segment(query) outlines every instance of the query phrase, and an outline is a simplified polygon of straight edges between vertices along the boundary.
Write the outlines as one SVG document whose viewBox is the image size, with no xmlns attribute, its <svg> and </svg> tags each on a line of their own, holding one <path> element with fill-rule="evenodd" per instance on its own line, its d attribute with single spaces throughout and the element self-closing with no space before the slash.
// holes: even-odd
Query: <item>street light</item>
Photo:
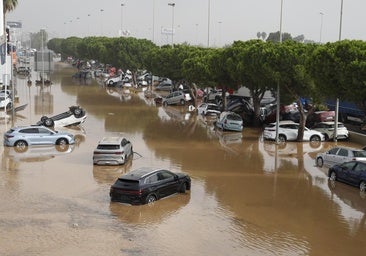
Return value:
<svg viewBox="0 0 366 256">
<path fill-rule="evenodd" d="M 126 4 L 122 3 L 121 3 L 121 38 L 123 35 L 123 6 Z"/>
<path fill-rule="evenodd" d="M 322 33 L 323 23 L 323 19 L 324 13 L 322 12 L 319 13 L 321 16 L 320 31 L 320 36 L 319 43 L 323 42 L 322 41 Z"/>
<path fill-rule="evenodd" d="M 171 30 L 172 38 L 172 45 L 173 47 L 174 39 L 173 41 L 174 33 L 174 11 L 175 3 L 168 3 L 168 5 L 172 7 L 172 26 Z"/>
<path fill-rule="evenodd" d="M 104 10 L 102 9 L 100 9 L 101 17 L 100 15 L 101 29 L 101 37 L 103 34 L 103 28 L 102 24 L 103 24 L 102 18 L 102 14 Z"/>
<path fill-rule="evenodd" d="M 208 20 L 207 35 L 207 47 L 211 46 L 210 45 L 210 0 L 208 0 Z"/>
<path fill-rule="evenodd" d="M 153 15 L 152 19 L 153 17 L 152 24 L 152 42 L 155 43 L 155 0 L 153 0 L 153 13 L 152 17 Z"/>
</svg>

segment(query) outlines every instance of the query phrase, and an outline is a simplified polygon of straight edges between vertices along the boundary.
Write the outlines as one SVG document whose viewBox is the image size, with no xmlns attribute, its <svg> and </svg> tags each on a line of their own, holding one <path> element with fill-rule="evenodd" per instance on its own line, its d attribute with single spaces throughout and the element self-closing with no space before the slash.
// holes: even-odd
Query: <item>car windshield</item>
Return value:
<svg viewBox="0 0 366 256">
<path fill-rule="evenodd" d="M 228 119 L 237 121 L 241 121 L 242 119 L 240 116 L 232 114 L 230 114 L 229 116 L 228 114 Z"/>
<path fill-rule="evenodd" d="M 353 151 L 354 156 L 357 157 L 366 157 L 366 151 Z"/>
<path fill-rule="evenodd" d="M 120 148 L 119 145 L 103 144 L 101 144 L 97 146 L 97 149 L 110 150 L 115 150 Z"/>
</svg>

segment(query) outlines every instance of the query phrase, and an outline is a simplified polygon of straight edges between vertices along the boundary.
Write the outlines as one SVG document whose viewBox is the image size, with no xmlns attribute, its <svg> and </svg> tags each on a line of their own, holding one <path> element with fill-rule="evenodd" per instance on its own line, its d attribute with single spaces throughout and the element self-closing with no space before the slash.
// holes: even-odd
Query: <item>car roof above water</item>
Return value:
<svg viewBox="0 0 366 256">
<path fill-rule="evenodd" d="M 108 145 L 120 144 L 121 142 L 124 138 L 122 137 L 103 137 L 102 140 L 99 141 L 99 144 L 110 144 Z"/>
<path fill-rule="evenodd" d="M 119 179 L 137 180 L 138 180 L 152 173 L 157 171 L 161 169 L 158 169 L 150 167 L 142 167 L 137 169 L 136 169 L 125 174 L 120 177 Z"/>
</svg>

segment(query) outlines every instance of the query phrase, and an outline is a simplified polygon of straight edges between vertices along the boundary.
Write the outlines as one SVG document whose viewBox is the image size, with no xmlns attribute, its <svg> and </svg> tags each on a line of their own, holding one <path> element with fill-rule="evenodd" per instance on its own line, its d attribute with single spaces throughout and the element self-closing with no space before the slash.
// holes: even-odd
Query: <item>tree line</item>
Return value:
<svg viewBox="0 0 366 256">
<path fill-rule="evenodd" d="M 89 37 L 83 38 L 72 37 L 64 39 L 50 39 L 47 44 L 48 48 L 60 54 L 64 57 L 71 56 L 82 59 L 92 59 L 118 67 L 132 70 L 145 69 L 151 71 L 154 75 L 168 77 L 175 81 L 184 80 L 195 87 L 219 87 L 225 90 L 230 89 L 236 90 L 242 86 L 247 87 L 251 94 L 256 115 L 259 118 L 260 102 L 267 91 L 275 92 L 278 85 L 280 89 L 281 103 L 297 102 L 300 107 L 301 117 L 300 122 L 305 124 L 306 117 L 301 106 L 301 97 L 312 98 L 314 103 L 319 103 L 327 99 L 337 98 L 354 102 L 365 103 L 366 95 L 366 42 L 358 40 L 345 40 L 332 43 L 321 44 L 311 43 L 306 44 L 292 40 L 287 40 L 282 43 L 261 40 L 235 41 L 230 45 L 220 48 L 207 48 L 182 44 L 158 46 L 148 40 L 129 37 L 112 38 L 104 37 Z"/>
</svg>

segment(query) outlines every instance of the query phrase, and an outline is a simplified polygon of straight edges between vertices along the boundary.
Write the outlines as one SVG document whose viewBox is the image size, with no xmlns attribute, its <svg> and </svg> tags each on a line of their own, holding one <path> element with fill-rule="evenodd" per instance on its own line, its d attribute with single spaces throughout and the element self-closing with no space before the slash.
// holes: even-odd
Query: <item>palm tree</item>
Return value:
<svg viewBox="0 0 366 256">
<path fill-rule="evenodd" d="M 5 17 L 5 13 L 6 13 L 15 9 L 18 3 L 18 1 L 16 0 L 3 0 L 3 12 Z"/>
</svg>

